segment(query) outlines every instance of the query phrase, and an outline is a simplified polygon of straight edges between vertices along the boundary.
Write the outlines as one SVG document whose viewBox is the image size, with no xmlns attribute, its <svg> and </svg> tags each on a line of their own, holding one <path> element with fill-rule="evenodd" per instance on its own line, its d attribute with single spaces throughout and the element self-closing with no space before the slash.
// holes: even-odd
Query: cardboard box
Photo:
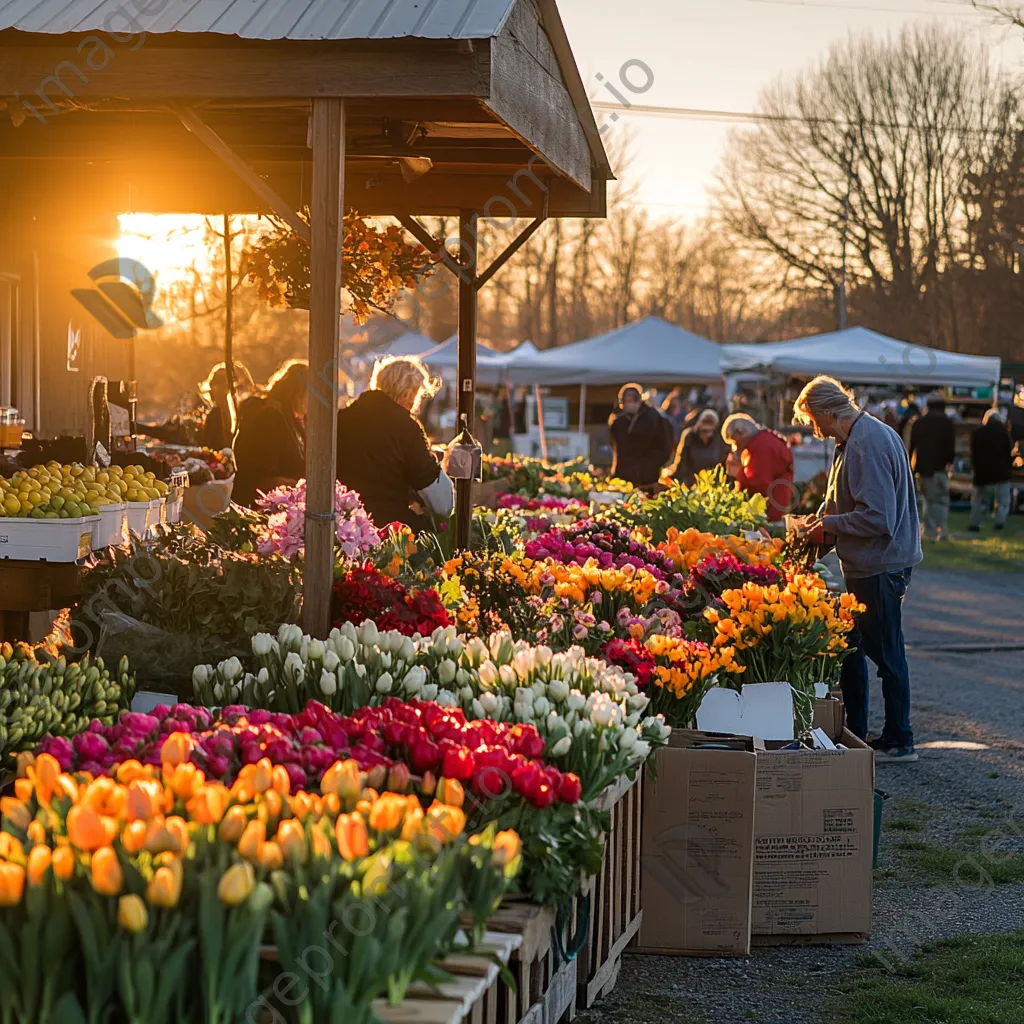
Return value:
<svg viewBox="0 0 1024 1024">
<path fill-rule="evenodd" d="M 834 751 L 804 750 L 766 750 L 758 754 L 755 811 L 755 846 L 752 932 L 756 936 L 816 938 L 820 941 L 867 941 L 871 933 L 874 763 L 874 752 L 847 730 L 837 740 L 849 749 Z"/>
<path fill-rule="evenodd" d="M 846 723 L 845 706 L 842 700 L 834 697 L 815 699 L 813 709 L 812 728 L 820 728 L 835 742 L 839 740 L 843 733 Z"/>
<path fill-rule="evenodd" d="M 675 955 L 744 955 L 750 952 L 755 787 L 758 741 L 676 729 L 668 746 L 657 753 L 657 782 L 646 786 L 643 811 L 641 887 L 644 917 L 638 941 L 639 952 Z"/>
</svg>

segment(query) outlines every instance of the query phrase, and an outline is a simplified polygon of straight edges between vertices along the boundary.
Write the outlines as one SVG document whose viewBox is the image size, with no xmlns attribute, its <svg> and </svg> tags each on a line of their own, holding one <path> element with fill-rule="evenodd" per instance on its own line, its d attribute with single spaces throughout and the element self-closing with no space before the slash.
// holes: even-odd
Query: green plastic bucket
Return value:
<svg viewBox="0 0 1024 1024">
<path fill-rule="evenodd" d="M 888 798 L 888 794 L 878 790 L 874 790 L 874 819 L 873 842 L 873 869 L 877 868 L 878 864 L 882 818 L 884 803 Z"/>
</svg>

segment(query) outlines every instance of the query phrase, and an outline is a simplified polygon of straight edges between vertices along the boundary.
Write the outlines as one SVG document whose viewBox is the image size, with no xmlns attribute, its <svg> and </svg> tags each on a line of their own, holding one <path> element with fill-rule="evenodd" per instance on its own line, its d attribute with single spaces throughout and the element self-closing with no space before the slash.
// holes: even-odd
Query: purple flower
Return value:
<svg viewBox="0 0 1024 1024">
<path fill-rule="evenodd" d="M 74 737 L 73 744 L 78 756 L 92 762 L 103 760 L 110 751 L 109 745 L 103 737 L 93 732 L 83 732 Z"/>
<path fill-rule="evenodd" d="M 130 712 L 126 712 L 121 716 L 119 724 L 124 731 L 138 737 L 144 737 L 156 731 L 160 726 L 160 719 L 152 715 Z M 169 709 L 160 707 L 153 710 L 162 717 L 167 714 Z"/>
<path fill-rule="evenodd" d="M 41 751 L 52 755 L 59 763 L 62 771 L 70 771 L 74 765 L 76 760 L 75 750 L 70 740 L 65 737 L 46 737 L 41 744 Z"/>
</svg>

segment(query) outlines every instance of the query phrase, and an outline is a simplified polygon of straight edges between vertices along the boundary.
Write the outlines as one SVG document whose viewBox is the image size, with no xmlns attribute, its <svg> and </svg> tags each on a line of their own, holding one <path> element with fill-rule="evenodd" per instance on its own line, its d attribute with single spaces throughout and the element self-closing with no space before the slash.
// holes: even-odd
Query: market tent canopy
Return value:
<svg viewBox="0 0 1024 1024">
<path fill-rule="evenodd" d="M 721 366 L 724 373 L 763 372 L 806 378 L 825 373 L 850 383 L 873 384 L 902 384 L 924 386 L 991 386 L 998 383 L 1001 371 L 1001 360 L 996 357 L 967 356 L 899 341 L 861 327 L 785 342 L 747 345 L 735 344 L 723 346 L 721 350 Z"/>
<path fill-rule="evenodd" d="M 720 357 L 721 346 L 653 315 L 624 327 L 588 340 L 522 357 L 509 363 L 510 376 L 518 383 L 554 385 L 589 384 L 622 384 L 632 381 L 643 384 L 674 383 L 713 383 L 721 380 Z"/>
<path fill-rule="evenodd" d="M 395 357 L 408 356 L 419 357 L 436 348 L 437 343 L 428 337 L 414 332 L 410 332 L 399 336 L 379 349 L 365 354 L 367 358 L 378 359 L 386 357 Z"/>
</svg>

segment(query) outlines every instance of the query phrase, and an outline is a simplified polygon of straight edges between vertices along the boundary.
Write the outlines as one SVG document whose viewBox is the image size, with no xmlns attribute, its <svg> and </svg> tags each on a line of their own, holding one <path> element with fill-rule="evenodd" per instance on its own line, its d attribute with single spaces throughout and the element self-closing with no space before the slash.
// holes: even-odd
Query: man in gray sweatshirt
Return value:
<svg viewBox="0 0 1024 1024">
<path fill-rule="evenodd" d="M 851 732 L 867 738 L 868 698 L 867 656 L 876 664 L 884 693 L 885 723 L 881 736 L 872 743 L 879 761 L 908 762 L 917 760 L 910 721 L 910 683 L 902 627 L 902 604 L 914 567 L 923 559 L 914 478 L 903 441 L 894 430 L 855 406 L 852 393 L 831 377 L 819 376 L 806 385 L 794 406 L 794 421 L 812 425 L 816 436 L 836 439 L 836 450 L 824 502 L 817 515 L 802 521 L 801 528 L 814 540 L 835 545 L 848 589 L 866 608 L 848 642 L 858 649 L 845 660 L 840 679 Z"/>
</svg>

